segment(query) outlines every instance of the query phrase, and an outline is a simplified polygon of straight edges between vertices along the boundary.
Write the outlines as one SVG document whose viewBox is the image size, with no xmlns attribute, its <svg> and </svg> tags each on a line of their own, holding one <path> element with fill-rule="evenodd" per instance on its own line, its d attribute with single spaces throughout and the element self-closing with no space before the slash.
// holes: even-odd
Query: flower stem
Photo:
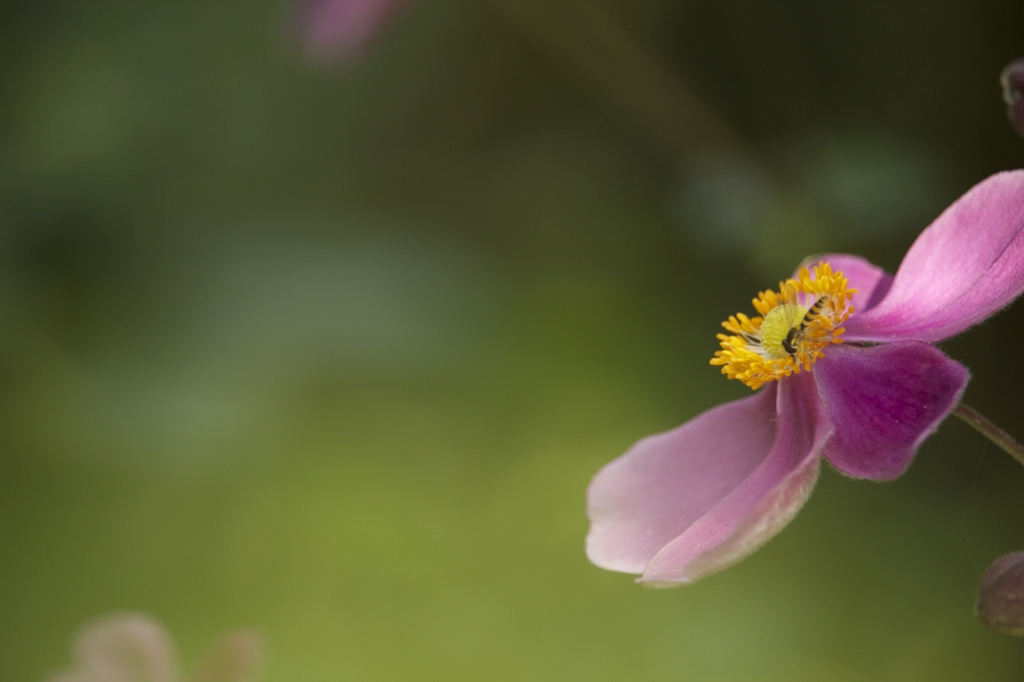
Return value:
<svg viewBox="0 0 1024 682">
<path fill-rule="evenodd" d="M 952 414 L 964 421 L 1020 463 L 1024 465 L 1024 447 L 1005 431 L 973 408 L 961 402 L 953 409 Z"/>
<path fill-rule="evenodd" d="M 569 0 L 491 0 L 491 4 L 511 24 L 541 48 L 578 85 L 632 125 L 675 167 L 683 160 L 691 160 L 694 156 L 728 154 L 756 165 L 768 164 L 738 130 L 725 122 L 725 118 L 677 63 L 671 70 L 658 60 L 612 18 L 598 7 L 602 3 L 582 3 Z"/>
</svg>

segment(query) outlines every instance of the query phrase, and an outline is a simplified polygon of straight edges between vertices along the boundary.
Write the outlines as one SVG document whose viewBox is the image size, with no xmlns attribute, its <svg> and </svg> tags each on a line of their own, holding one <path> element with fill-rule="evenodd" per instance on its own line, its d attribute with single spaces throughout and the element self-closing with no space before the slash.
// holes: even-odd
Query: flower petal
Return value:
<svg viewBox="0 0 1024 682">
<path fill-rule="evenodd" d="M 1000 557 L 987 568 L 981 579 L 976 597 L 975 612 L 981 622 L 996 631 L 1013 636 L 1024 636 L 1024 552 L 1015 552 Z"/>
<path fill-rule="evenodd" d="M 413 0 L 300 0 L 295 15 L 296 28 L 309 56 L 315 59 L 324 59 L 335 57 L 353 59 L 361 55 L 367 47 L 394 15 Z"/>
<path fill-rule="evenodd" d="M 827 356 L 816 363 L 814 371 L 820 395 L 836 431 L 826 446 L 824 455 L 839 471 L 854 477 L 886 481 L 898 477 L 907 469 L 920 443 L 931 434 L 958 403 L 969 378 L 968 370 L 928 343 L 907 341 L 892 344 L 868 347 L 834 345 L 826 350 Z"/>
<path fill-rule="evenodd" d="M 1007 65 L 1001 73 L 1000 80 L 1002 87 L 1004 100 L 1007 105 L 1007 117 L 1017 134 L 1024 137 L 1024 58 L 1018 58 Z"/>
<path fill-rule="evenodd" d="M 261 636 L 253 632 L 242 631 L 231 634 L 219 640 L 214 649 L 205 657 L 194 675 L 190 678 L 191 682 L 252 682 L 256 680 L 263 663 L 265 644 Z"/>
<path fill-rule="evenodd" d="M 868 341 L 917 340 L 935 342 L 961 332 L 1006 306 L 1024 291 L 1024 171 L 1012 171 L 994 175 L 975 186 L 947 209 L 918 238 L 905 256 L 888 293 L 877 306 L 855 313 L 846 323 L 846 339 Z"/>
<path fill-rule="evenodd" d="M 85 627 L 75 640 L 74 651 L 76 662 L 75 669 L 52 676 L 48 682 L 174 682 L 178 677 L 173 647 L 169 636 L 159 623 L 147 616 L 141 614 L 125 613 L 105 617 Z"/>
<path fill-rule="evenodd" d="M 774 434 L 770 450 L 757 467 L 734 490 L 656 554 L 638 581 L 654 586 L 665 587 L 688 583 L 726 568 L 744 558 L 760 547 L 792 520 L 807 500 L 817 479 L 821 449 L 832 430 L 816 392 L 811 374 L 803 373 L 779 381 Z"/>
<path fill-rule="evenodd" d="M 857 290 L 851 300 L 856 312 L 864 312 L 876 306 L 887 294 L 894 278 L 881 268 L 860 257 L 846 254 L 826 254 L 815 260 L 815 262 L 828 262 L 834 271 L 841 272 L 849 281 L 848 288 Z"/>
<path fill-rule="evenodd" d="M 645 438 L 596 473 L 588 489 L 588 514 L 591 524 L 586 543 L 587 555 L 594 564 L 606 569 L 640 574 L 657 553 L 737 488 L 767 458 L 773 439 L 777 387 L 771 384 L 751 396 L 710 409 L 674 430 Z"/>
</svg>

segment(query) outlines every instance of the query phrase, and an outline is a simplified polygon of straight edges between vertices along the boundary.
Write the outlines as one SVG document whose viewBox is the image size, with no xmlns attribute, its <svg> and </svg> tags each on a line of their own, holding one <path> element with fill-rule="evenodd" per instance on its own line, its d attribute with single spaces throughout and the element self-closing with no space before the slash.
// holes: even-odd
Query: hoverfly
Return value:
<svg viewBox="0 0 1024 682">
<path fill-rule="evenodd" d="M 781 344 L 783 348 L 788 354 L 792 356 L 796 354 L 798 349 L 796 345 L 806 329 L 817 316 L 826 302 L 826 297 L 822 296 L 815 301 L 804 316 L 798 326 L 791 328 L 784 339 Z"/>
</svg>

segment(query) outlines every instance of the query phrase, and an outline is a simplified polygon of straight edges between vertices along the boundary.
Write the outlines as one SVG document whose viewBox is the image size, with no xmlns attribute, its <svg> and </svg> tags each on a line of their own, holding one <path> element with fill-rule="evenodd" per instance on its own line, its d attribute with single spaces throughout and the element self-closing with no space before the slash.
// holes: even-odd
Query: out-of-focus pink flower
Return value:
<svg viewBox="0 0 1024 682">
<path fill-rule="evenodd" d="M 72 651 L 74 663 L 71 668 L 50 677 L 47 682 L 177 682 L 181 679 L 172 641 L 166 631 L 158 622 L 143 614 L 126 613 L 107 616 L 85 626 L 74 640 Z M 261 666 L 264 646 L 261 638 L 252 632 L 237 632 L 222 638 L 200 664 L 195 674 L 187 679 L 191 682 L 255 682 Z"/>
<path fill-rule="evenodd" d="M 752 396 L 712 408 L 674 430 L 646 438 L 598 472 L 589 486 L 587 554 L 593 563 L 607 569 L 640 574 L 639 582 L 660 586 L 681 585 L 718 571 L 750 554 L 784 527 L 805 503 L 816 480 L 822 455 L 841 472 L 856 478 L 890 480 L 905 472 L 920 445 L 958 403 L 969 377 L 968 371 L 932 345 L 989 317 L 1024 292 L 1024 170 L 998 174 L 977 185 L 944 212 L 915 240 L 894 277 L 855 255 L 829 255 L 754 301 L 758 317 L 731 316 L 714 361 L 729 376 L 760 390 Z"/>
<path fill-rule="evenodd" d="M 1007 117 L 1011 124 L 1019 135 L 1024 137 L 1024 58 L 1019 58 L 1007 65 L 1002 72 L 1000 78 L 1004 100 L 1007 105 Z"/>
<path fill-rule="evenodd" d="M 351 60 L 360 56 L 396 14 L 416 0 L 299 0 L 295 13 L 295 23 L 299 38 L 307 55 L 314 59 L 321 60 L 336 58 Z"/>
<path fill-rule="evenodd" d="M 1000 557 L 986 570 L 981 579 L 976 598 L 975 611 L 980 621 L 987 626 L 1001 633 L 1017 636 L 1024 636 L 1024 552 L 1015 552 Z"/>
</svg>

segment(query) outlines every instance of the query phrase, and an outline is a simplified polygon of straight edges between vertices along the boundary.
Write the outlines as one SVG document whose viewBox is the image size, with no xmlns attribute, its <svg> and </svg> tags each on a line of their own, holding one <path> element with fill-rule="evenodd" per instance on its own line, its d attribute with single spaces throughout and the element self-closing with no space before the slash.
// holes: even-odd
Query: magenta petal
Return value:
<svg viewBox="0 0 1024 682">
<path fill-rule="evenodd" d="M 586 544 L 589 559 L 601 568 L 641 574 L 653 556 L 738 487 L 767 458 L 773 439 L 777 387 L 771 384 L 754 395 L 710 409 L 674 430 L 644 438 L 597 473 L 588 489 L 588 514 L 591 524 Z"/>
<path fill-rule="evenodd" d="M 889 292 L 877 306 L 855 313 L 846 323 L 847 339 L 870 341 L 916 340 L 935 342 L 963 331 L 1007 305 L 1024 291 L 1024 171 L 1012 171 L 995 175 L 978 184 L 952 205 L 923 232 L 909 250 L 896 274 Z"/>
<path fill-rule="evenodd" d="M 336 57 L 351 59 L 358 57 L 394 15 L 413 0 L 299 0 L 295 18 L 297 30 L 307 52 L 312 58 L 321 59 Z"/>
<path fill-rule="evenodd" d="M 857 290 L 851 301 L 856 311 L 863 312 L 875 307 L 887 294 L 894 278 L 883 269 L 858 256 L 843 254 L 827 254 L 817 260 L 829 263 L 834 271 L 841 272 L 849 279 L 848 288 Z"/>
<path fill-rule="evenodd" d="M 898 477 L 907 469 L 920 443 L 936 429 L 940 423 L 958 403 L 969 378 L 968 370 L 931 345 L 922 342 L 908 341 L 886 345 L 867 347 L 835 345 L 826 350 L 827 355 L 816 364 L 814 370 L 819 392 L 836 431 L 825 447 L 825 457 L 839 470 L 853 477 L 886 481 Z"/>
<path fill-rule="evenodd" d="M 690 582 L 728 567 L 755 551 L 791 521 L 807 500 L 816 481 L 819 469 L 819 454 L 831 428 L 817 395 L 813 378 L 808 374 L 798 374 L 779 381 L 774 434 L 770 449 L 759 465 L 729 494 L 653 557 L 639 581 L 656 586 L 671 586 Z"/>
</svg>

